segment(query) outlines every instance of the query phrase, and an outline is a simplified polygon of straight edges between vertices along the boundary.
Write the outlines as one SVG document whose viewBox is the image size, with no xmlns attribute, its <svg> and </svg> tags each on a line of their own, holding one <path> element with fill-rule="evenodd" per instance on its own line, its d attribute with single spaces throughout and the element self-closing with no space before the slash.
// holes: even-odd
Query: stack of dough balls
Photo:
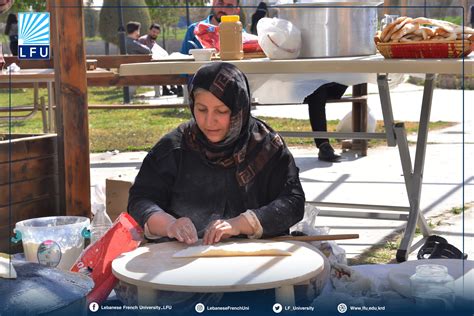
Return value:
<svg viewBox="0 0 474 316">
<path fill-rule="evenodd" d="M 450 22 L 422 17 L 414 18 L 404 16 L 398 18 L 392 23 L 387 25 L 383 30 L 378 32 L 375 38 L 375 42 L 390 43 L 420 41 L 444 41 L 467 40 L 474 41 L 474 29 L 467 27 L 463 27 Z"/>
</svg>

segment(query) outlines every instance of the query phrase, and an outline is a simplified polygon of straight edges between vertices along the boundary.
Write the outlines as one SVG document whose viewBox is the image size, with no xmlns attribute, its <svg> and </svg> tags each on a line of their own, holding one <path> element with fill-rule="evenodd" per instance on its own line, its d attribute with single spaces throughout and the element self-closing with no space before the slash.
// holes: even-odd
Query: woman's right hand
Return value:
<svg viewBox="0 0 474 316">
<path fill-rule="evenodd" d="M 196 229 L 194 225 L 190 219 L 186 217 L 181 218 L 177 219 L 172 222 L 167 226 L 166 231 L 168 238 L 174 238 L 181 242 L 185 242 L 187 244 L 193 244 L 197 242 L 198 238 Z"/>
</svg>

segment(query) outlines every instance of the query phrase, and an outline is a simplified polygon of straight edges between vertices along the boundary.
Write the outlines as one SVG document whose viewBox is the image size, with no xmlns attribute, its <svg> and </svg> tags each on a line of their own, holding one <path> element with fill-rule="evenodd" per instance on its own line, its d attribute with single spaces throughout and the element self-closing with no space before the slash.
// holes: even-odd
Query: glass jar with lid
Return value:
<svg viewBox="0 0 474 316">
<path fill-rule="evenodd" d="M 454 308 L 455 295 L 454 288 L 454 278 L 448 274 L 448 270 L 446 266 L 435 264 L 424 264 L 416 267 L 416 273 L 410 277 L 411 292 L 416 304 L 417 308 L 427 310 L 450 310 Z"/>
<path fill-rule="evenodd" d="M 398 15 L 393 15 L 385 14 L 384 18 L 381 21 L 381 26 L 380 30 L 382 30 L 388 25 L 396 21 L 396 19 L 400 16 Z"/>
</svg>

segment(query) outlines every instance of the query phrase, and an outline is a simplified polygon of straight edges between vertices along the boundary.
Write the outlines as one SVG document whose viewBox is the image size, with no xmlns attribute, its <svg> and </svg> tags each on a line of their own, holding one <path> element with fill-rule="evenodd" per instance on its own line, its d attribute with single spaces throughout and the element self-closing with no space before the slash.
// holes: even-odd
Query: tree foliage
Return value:
<svg viewBox="0 0 474 316">
<path fill-rule="evenodd" d="M 118 0 L 104 0 L 100 15 L 99 28 L 99 32 L 102 38 L 108 42 L 118 44 L 118 35 L 119 21 L 117 4 Z M 142 27 L 141 32 L 143 33 L 147 30 L 151 23 L 151 20 L 148 8 L 146 4 L 145 0 L 122 0 L 123 23 L 125 27 L 129 21 L 136 21 L 141 23 Z"/>
<path fill-rule="evenodd" d="M 10 10 L 10 12 L 28 12 L 30 8 L 34 11 L 37 12 L 42 12 L 46 11 L 46 0 L 16 0 Z"/>
<path fill-rule="evenodd" d="M 179 0 L 146 0 L 146 4 L 148 5 L 152 21 L 158 23 L 165 28 L 165 29 L 178 23 L 180 17 L 186 15 L 186 9 L 181 7 L 182 5 Z"/>
<path fill-rule="evenodd" d="M 86 37 L 93 37 L 97 35 L 99 27 L 99 19 L 100 11 L 93 9 L 88 8 L 84 8 L 83 12 L 84 20 L 84 25 L 85 33 Z"/>
</svg>

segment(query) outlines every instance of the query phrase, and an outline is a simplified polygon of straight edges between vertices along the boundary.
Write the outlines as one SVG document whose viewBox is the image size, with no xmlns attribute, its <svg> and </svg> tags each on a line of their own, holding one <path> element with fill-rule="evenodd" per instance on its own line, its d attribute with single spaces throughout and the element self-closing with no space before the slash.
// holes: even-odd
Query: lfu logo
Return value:
<svg viewBox="0 0 474 316">
<path fill-rule="evenodd" d="M 44 13 L 18 13 L 18 20 L 19 33 L 18 46 L 19 49 L 18 54 L 19 59 L 50 59 L 50 16 L 48 11 Z"/>
</svg>

